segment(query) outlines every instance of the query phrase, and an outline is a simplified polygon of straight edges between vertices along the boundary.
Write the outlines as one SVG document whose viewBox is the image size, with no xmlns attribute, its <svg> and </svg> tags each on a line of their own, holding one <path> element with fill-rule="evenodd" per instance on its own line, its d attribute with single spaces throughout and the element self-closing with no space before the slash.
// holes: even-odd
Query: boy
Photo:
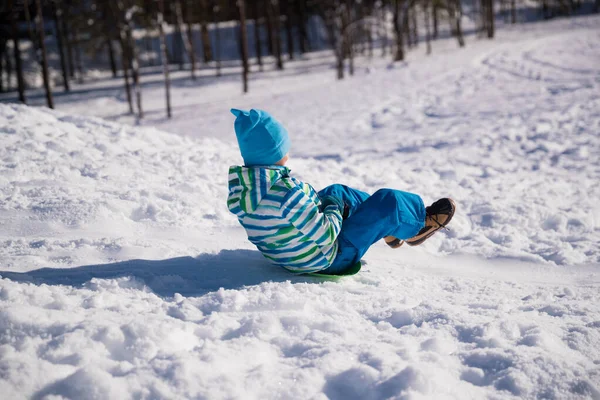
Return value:
<svg viewBox="0 0 600 400">
<path fill-rule="evenodd" d="M 391 189 L 381 189 L 372 195 L 339 184 L 331 185 L 317 193 L 311 186 L 290 176 L 290 170 L 285 166 L 290 148 L 290 140 L 286 129 L 267 112 L 253 109 L 249 111 L 230 109 L 236 117 L 234 128 L 245 166 L 230 166 L 228 207 L 246 230 L 250 241 L 257 247 L 266 258 L 294 273 L 321 273 L 335 275 L 342 275 L 354 267 L 372 244 L 383 238 L 393 248 L 400 247 L 404 242 L 412 246 L 419 245 L 449 223 L 455 213 L 455 203 L 450 199 L 441 199 L 426 208 L 418 195 Z"/>
</svg>

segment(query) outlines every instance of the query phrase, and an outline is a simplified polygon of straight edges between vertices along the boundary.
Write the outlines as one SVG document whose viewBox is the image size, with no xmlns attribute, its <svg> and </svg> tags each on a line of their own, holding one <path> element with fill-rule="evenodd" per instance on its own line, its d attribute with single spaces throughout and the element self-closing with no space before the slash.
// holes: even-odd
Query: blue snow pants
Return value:
<svg viewBox="0 0 600 400">
<path fill-rule="evenodd" d="M 392 189 L 380 189 L 372 195 L 340 184 L 334 184 L 318 192 L 319 197 L 333 196 L 341 200 L 348 209 L 348 216 L 343 220 L 341 232 L 338 237 L 338 254 L 330 267 L 319 272 L 333 275 L 342 273 L 357 263 L 373 244 L 386 236 L 393 236 L 400 239 L 407 239 L 416 235 L 424 225 L 426 215 L 424 203 L 419 195 Z"/>
</svg>

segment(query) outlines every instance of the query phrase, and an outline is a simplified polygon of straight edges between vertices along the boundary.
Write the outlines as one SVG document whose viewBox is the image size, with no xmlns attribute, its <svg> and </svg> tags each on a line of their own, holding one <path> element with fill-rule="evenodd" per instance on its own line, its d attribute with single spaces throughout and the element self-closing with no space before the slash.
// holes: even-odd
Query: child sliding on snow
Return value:
<svg viewBox="0 0 600 400">
<path fill-rule="evenodd" d="M 286 129 L 267 112 L 253 109 L 249 111 L 231 109 L 236 118 L 234 127 L 245 166 L 230 166 L 228 207 L 246 230 L 249 239 L 266 258 L 290 271 L 297 273 L 319 273 L 335 275 L 342 275 L 354 268 L 372 244 L 383 238 L 390 247 L 397 248 L 405 242 L 412 246 L 419 245 L 449 223 L 455 211 L 455 204 L 451 199 L 443 198 L 426 208 L 418 195 L 391 189 L 381 189 L 371 195 L 340 184 L 331 185 L 317 193 L 313 187 L 290 176 L 290 170 L 285 165 L 290 147 L 290 140 Z"/>
</svg>

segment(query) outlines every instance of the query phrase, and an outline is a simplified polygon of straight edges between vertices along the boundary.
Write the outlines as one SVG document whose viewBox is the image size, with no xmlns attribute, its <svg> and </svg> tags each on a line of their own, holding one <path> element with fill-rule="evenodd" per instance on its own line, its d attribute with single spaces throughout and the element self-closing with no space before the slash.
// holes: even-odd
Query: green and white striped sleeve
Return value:
<svg viewBox="0 0 600 400">
<path fill-rule="evenodd" d="M 320 246 L 329 246 L 334 244 L 342 226 L 342 214 L 338 207 L 334 205 L 330 205 L 322 212 L 320 212 L 316 202 L 318 198 L 314 199 L 298 186 L 291 190 L 282 206 L 282 216 L 299 230 L 307 238 Z"/>
</svg>

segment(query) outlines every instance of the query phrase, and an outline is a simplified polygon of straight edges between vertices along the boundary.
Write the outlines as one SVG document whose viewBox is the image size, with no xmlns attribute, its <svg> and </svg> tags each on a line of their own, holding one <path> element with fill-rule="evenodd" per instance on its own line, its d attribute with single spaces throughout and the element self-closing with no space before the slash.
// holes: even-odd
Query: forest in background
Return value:
<svg viewBox="0 0 600 400">
<path fill-rule="evenodd" d="M 232 61 L 242 66 L 242 90 L 247 93 L 251 64 L 257 65 L 259 73 L 266 67 L 284 70 L 286 60 L 302 59 L 304 53 L 329 49 L 335 56 L 335 69 L 338 80 L 354 73 L 355 57 L 389 57 L 390 61 L 403 61 L 407 56 L 407 52 L 425 42 L 427 55 L 432 51 L 431 42 L 442 35 L 442 27 L 457 40 L 457 46 L 465 46 L 462 22 L 467 16 L 475 22 L 477 37 L 493 39 L 497 19 L 510 24 L 577 14 L 584 8 L 581 0 L 540 0 L 530 3 L 514 0 L 258 0 L 94 0 L 84 1 L 62 0 L 7 0 L 0 7 L 0 92 L 17 91 L 19 102 L 27 103 L 26 91 L 40 82 L 44 89 L 47 106 L 54 109 L 53 91 L 62 90 L 68 92 L 77 85 L 103 71 L 108 71 L 116 79 L 122 79 L 130 114 L 143 118 L 141 68 L 159 67 L 164 77 L 166 113 L 171 118 L 170 83 L 169 73 L 172 69 L 189 70 L 191 80 L 196 80 L 198 68 L 212 68 L 216 78 L 222 75 L 222 63 Z M 600 0 L 594 0 L 587 8 L 598 13 Z"/>
</svg>

